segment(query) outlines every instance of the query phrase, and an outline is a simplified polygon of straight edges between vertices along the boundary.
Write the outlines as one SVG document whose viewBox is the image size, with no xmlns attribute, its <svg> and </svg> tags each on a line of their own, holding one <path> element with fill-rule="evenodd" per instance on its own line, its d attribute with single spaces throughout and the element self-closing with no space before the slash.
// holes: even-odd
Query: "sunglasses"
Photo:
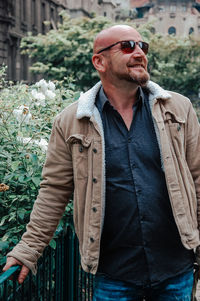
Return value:
<svg viewBox="0 0 200 301">
<path fill-rule="evenodd" d="M 119 41 L 97 52 L 97 54 L 101 53 L 102 52 L 110 49 L 115 46 L 115 45 L 120 44 L 121 48 L 121 51 L 125 54 L 129 54 L 133 52 L 137 44 L 140 47 L 146 56 L 147 52 L 148 54 L 149 45 L 148 43 L 141 41 L 137 42 L 130 40 L 132 41 Z"/>
</svg>

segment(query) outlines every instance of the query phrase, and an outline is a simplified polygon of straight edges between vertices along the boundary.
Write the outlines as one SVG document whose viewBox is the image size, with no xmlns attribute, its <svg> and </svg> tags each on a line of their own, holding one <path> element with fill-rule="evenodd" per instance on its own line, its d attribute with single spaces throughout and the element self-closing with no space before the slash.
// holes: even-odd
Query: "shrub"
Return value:
<svg viewBox="0 0 200 301">
<path fill-rule="evenodd" d="M 53 119 L 60 111 L 79 96 L 79 92 L 74 92 L 74 85 L 69 82 L 68 88 L 62 89 L 62 82 L 56 82 L 42 80 L 34 85 L 29 86 L 22 84 L 12 85 L 5 81 L 5 68 L 0 70 L 1 77 L 0 84 L 2 88 L 0 95 L 0 184 L 0 214 L 1 218 L 0 223 L 0 250 L 2 255 L 18 241 L 25 229 L 25 225 L 29 220 L 29 215 L 38 192 L 39 184 L 41 180 L 41 172 L 44 161 Z M 5 257 L 0 258 L 0 264 L 4 263 Z M 72 208 L 69 205 L 67 212 Z M 61 224 L 65 221 L 62 219 Z"/>
</svg>

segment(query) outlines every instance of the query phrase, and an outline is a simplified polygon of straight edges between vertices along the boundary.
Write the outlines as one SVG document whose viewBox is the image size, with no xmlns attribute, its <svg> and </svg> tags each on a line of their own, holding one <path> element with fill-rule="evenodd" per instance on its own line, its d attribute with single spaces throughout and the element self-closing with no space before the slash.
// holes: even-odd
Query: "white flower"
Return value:
<svg viewBox="0 0 200 301">
<path fill-rule="evenodd" d="M 31 91 L 31 93 L 34 99 L 39 100 L 35 103 L 38 107 L 40 105 L 44 107 L 46 105 L 45 100 L 45 95 L 43 93 L 39 92 L 38 93 L 36 89 L 35 89 Z"/>
<path fill-rule="evenodd" d="M 28 107 L 23 105 L 22 105 L 16 109 L 13 110 L 13 113 L 18 122 L 23 122 L 28 124 L 30 119 L 32 118 L 32 116 L 30 112 Z"/>
<path fill-rule="evenodd" d="M 40 140 L 33 140 L 32 138 L 28 137 L 23 137 L 19 136 L 18 135 L 17 140 L 20 142 L 24 144 L 35 144 L 39 146 L 43 152 L 46 152 L 47 151 L 48 143 L 45 139 L 41 138 Z"/>
<path fill-rule="evenodd" d="M 27 144 L 31 141 L 32 142 L 30 137 L 24 137 L 18 136 L 17 139 L 18 141 L 24 144 Z"/>
<path fill-rule="evenodd" d="M 40 147 L 42 151 L 46 152 L 47 151 L 48 143 L 45 139 L 41 138 L 40 141 L 36 140 L 34 142 Z"/>
<path fill-rule="evenodd" d="M 48 84 L 48 89 L 52 90 L 50 91 L 55 91 L 55 84 L 53 82 L 49 81 Z"/>
<path fill-rule="evenodd" d="M 36 83 L 36 87 L 38 87 L 39 88 L 41 92 L 45 94 L 45 92 L 48 88 L 48 83 L 43 79 L 41 80 L 40 81 Z"/>
<path fill-rule="evenodd" d="M 50 90 L 46 90 L 45 95 L 45 96 L 51 100 L 53 100 L 56 96 L 56 94 L 52 91 Z"/>
</svg>

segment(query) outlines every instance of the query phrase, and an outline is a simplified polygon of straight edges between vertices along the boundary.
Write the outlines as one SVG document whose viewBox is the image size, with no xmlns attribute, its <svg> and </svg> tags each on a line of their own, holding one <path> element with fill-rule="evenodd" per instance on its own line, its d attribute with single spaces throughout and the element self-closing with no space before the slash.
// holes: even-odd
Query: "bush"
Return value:
<svg viewBox="0 0 200 301">
<path fill-rule="evenodd" d="M 5 68 L 0 70 L 1 77 L 0 84 L 2 89 L 0 95 L 0 184 L 0 214 L 1 218 L 0 223 L 0 250 L 2 255 L 18 241 L 25 229 L 25 225 L 29 220 L 30 213 L 38 192 L 39 184 L 41 180 L 41 173 L 53 120 L 55 116 L 65 107 L 79 96 L 79 92 L 74 92 L 74 85 L 69 83 L 68 88 L 62 89 L 62 82 L 54 82 L 42 80 L 34 85 L 28 86 L 23 84 L 11 85 L 5 81 Z M 4 262 L 5 258 L 0 257 L 0 265 Z M 67 212 L 72 208 L 69 205 Z M 54 241 L 51 242 L 53 247 Z"/>
</svg>

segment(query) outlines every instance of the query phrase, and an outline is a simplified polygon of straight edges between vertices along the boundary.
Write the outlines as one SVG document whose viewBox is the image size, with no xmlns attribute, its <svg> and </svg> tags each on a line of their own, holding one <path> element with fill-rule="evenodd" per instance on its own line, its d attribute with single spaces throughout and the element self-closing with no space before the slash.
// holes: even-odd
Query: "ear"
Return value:
<svg viewBox="0 0 200 301">
<path fill-rule="evenodd" d="M 104 56 L 100 54 L 94 54 L 92 58 L 92 62 L 95 68 L 98 72 L 103 73 L 106 71 L 106 66 L 107 64 L 105 56 Z"/>
</svg>

